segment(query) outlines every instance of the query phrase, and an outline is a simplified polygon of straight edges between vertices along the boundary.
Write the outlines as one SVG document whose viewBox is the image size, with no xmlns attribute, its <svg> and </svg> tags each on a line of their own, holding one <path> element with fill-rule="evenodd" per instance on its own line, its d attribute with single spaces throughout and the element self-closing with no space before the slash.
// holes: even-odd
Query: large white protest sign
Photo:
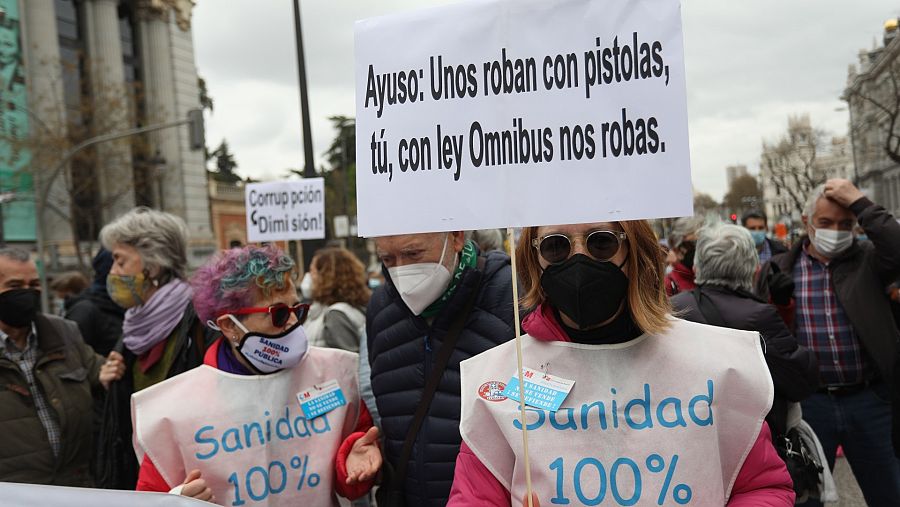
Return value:
<svg viewBox="0 0 900 507">
<path fill-rule="evenodd" d="M 692 204 L 680 6 L 678 0 L 480 0 L 357 22 L 356 28 L 357 180 L 360 236 L 376 236 L 388 234 L 619 220 L 690 215 Z"/>
<path fill-rule="evenodd" d="M 95 489 L 25 484 L 0 483 L 0 505 L 5 506 L 28 507 L 123 507 L 196 507 L 209 506 L 209 503 L 178 495 L 160 493 Z"/>
<path fill-rule="evenodd" d="M 307 179 L 247 184 L 245 188 L 245 198 L 247 221 L 248 241 L 253 242 L 288 240 L 321 239 L 325 238 L 324 197 L 324 178 L 311 178 Z"/>
</svg>

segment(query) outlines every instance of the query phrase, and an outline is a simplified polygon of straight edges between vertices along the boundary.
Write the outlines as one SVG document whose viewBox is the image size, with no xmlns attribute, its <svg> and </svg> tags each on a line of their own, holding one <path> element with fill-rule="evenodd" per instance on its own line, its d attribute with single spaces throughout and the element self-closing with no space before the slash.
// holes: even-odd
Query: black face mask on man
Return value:
<svg viewBox="0 0 900 507">
<path fill-rule="evenodd" d="M 13 289 L 0 293 L 0 321 L 14 328 L 23 328 L 29 326 L 34 320 L 40 306 L 40 291 L 35 289 L 25 288 L 20 289 Z"/>
<path fill-rule="evenodd" d="M 617 264 L 610 262 L 600 262 L 582 254 L 576 254 L 562 263 L 550 265 L 544 271 L 541 277 L 541 285 L 551 305 L 570 318 L 581 329 L 589 328 L 612 318 L 620 308 L 627 294 L 628 279 Z"/>
</svg>

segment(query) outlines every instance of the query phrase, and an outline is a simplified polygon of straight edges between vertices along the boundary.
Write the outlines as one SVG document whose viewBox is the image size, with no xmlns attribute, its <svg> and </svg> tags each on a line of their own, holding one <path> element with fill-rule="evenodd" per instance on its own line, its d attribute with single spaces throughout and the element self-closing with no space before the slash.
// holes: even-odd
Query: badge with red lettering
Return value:
<svg viewBox="0 0 900 507">
<path fill-rule="evenodd" d="M 337 380 L 331 380 L 302 390 L 296 395 L 306 419 L 313 419 L 347 404 L 346 400 Z"/>
<path fill-rule="evenodd" d="M 483 399 L 487 401 L 496 402 L 507 400 L 507 397 L 503 395 L 503 391 L 507 385 L 502 382 L 498 381 L 488 381 L 481 385 L 478 390 L 478 395 Z"/>
</svg>

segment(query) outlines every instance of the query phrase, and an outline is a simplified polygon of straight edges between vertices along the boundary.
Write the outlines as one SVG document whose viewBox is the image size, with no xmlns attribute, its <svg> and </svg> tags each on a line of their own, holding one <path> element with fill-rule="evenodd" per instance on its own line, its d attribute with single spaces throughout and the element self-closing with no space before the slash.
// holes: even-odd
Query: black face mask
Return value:
<svg viewBox="0 0 900 507">
<path fill-rule="evenodd" d="M 583 254 L 577 254 L 564 262 L 548 266 L 541 277 L 541 285 L 551 305 L 573 320 L 581 330 L 611 319 L 621 306 L 626 296 L 628 287 L 628 279 L 619 267 L 615 263 L 596 261 Z"/>
<path fill-rule="evenodd" d="M 40 291 L 33 289 L 23 288 L 25 289 L 13 289 L 0 293 L 0 321 L 15 328 L 23 328 L 29 326 L 34 320 L 36 314 L 40 306 Z"/>
<path fill-rule="evenodd" d="M 694 241 L 684 241 L 681 246 L 685 251 L 684 256 L 682 263 L 686 268 L 691 269 L 693 268 L 695 254 L 696 244 Z"/>
</svg>

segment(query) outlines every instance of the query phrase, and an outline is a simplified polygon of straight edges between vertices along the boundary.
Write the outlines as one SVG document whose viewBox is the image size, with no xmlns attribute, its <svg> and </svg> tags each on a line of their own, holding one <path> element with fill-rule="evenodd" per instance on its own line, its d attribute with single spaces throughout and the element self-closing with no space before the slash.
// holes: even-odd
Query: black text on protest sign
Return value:
<svg viewBox="0 0 900 507">
<path fill-rule="evenodd" d="M 496 58 L 479 62 L 452 62 L 440 54 L 430 56 L 421 67 L 405 70 L 381 72 L 372 65 L 368 65 L 364 106 L 380 118 L 392 108 L 427 101 L 462 101 L 482 97 L 532 94 L 537 101 L 545 94 L 581 88 L 585 101 L 602 99 L 604 87 L 625 86 L 636 81 L 654 80 L 664 86 L 669 84 L 669 67 L 665 61 L 664 45 L 659 40 L 642 38 L 637 30 L 626 36 L 596 37 L 586 50 L 535 56 L 513 54 L 505 48 L 500 48 Z M 636 116 L 622 106 L 616 114 L 580 124 L 530 125 L 521 117 L 511 117 L 507 128 L 487 128 L 474 118 L 464 132 L 451 132 L 436 122 L 432 130 L 389 143 L 383 127 L 359 134 L 368 136 L 369 170 L 393 181 L 396 168 L 399 174 L 444 170 L 459 182 L 466 167 L 479 168 L 503 165 L 539 164 L 557 161 L 598 160 L 623 157 L 648 156 L 666 152 L 665 142 L 660 135 L 660 120 L 654 115 Z"/>
</svg>

